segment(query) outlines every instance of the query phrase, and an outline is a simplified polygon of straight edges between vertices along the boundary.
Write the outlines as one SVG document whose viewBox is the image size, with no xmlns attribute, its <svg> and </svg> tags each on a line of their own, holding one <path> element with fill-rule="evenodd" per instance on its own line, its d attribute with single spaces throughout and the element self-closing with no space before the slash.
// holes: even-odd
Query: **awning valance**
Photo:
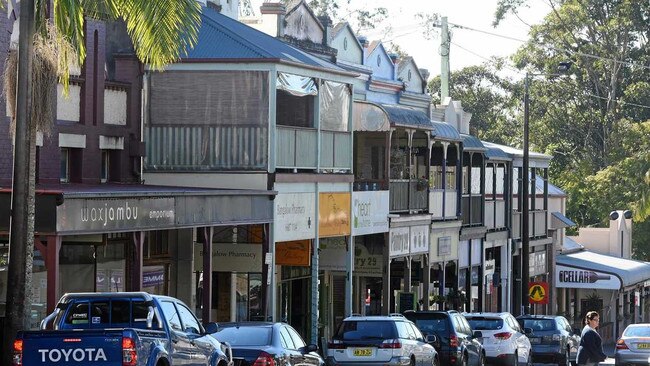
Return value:
<svg viewBox="0 0 650 366">
<path fill-rule="evenodd" d="M 367 131 L 369 132 L 390 131 L 390 121 L 387 112 L 380 106 L 374 103 L 359 101 L 354 101 L 353 114 L 353 125 L 354 131 Z"/>
<path fill-rule="evenodd" d="M 481 152 L 485 152 L 488 150 L 487 149 L 477 137 L 471 135 L 465 134 L 461 134 L 462 139 L 463 143 L 463 150 L 466 151 Z"/>
<path fill-rule="evenodd" d="M 447 123 L 443 122 L 432 121 L 434 128 L 432 132 L 432 136 L 437 140 L 442 140 L 456 142 L 461 142 L 462 138 L 456 128 L 451 125 Z"/>
<path fill-rule="evenodd" d="M 584 250 L 569 254 L 559 254 L 556 259 L 556 265 L 555 276 L 556 286 L 560 288 L 578 288 L 619 290 L 627 288 L 643 282 L 650 279 L 650 264 L 644 262 L 597 253 L 587 250 Z"/>
<path fill-rule="evenodd" d="M 381 104 L 381 107 L 387 112 L 391 126 L 397 127 L 414 128 L 422 130 L 433 130 L 434 128 L 429 116 L 422 110 L 415 108 L 398 105 L 386 104 Z"/>
<path fill-rule="evenodd" d="M 499 148 L 495 146 L 490 146 L 483 144 L 486 148 L 487 150 L 485 154 L 487 159 L 493 161 L 512 161 L 512 158 L 502 150 Z M 482 140 L 481 143 L 483 143 Z"/>
</svg>

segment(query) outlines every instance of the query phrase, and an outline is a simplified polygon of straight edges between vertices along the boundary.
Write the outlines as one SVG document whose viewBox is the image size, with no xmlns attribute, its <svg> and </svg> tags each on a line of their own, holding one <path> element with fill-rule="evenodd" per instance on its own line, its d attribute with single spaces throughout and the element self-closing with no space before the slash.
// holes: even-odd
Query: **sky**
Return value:
<svg viewBox="0 0 650 366">
<path fill-rule="evenodd" d="M 498 0 L 351 0 L 349 7 L 359 9 L 372 9 L 378 7 L 387 7 L 389 17 L 377 29 L 362 31 L 360 35 L 365 35 L 370 41 L 374 40 L 391 41 L 397 43 L 401 49 L 414 58 L 419 67 L 428 69 L 432 78 L 440 73 L 440 37 L 438 33 L 428 40 L 424 37 L 422 28 L 417 26 L 422 20 L 415 17 L 417 13 L 438 14 L 448 17 L 448 22 L 518 39 L 526 40 L 530 24 L 539 24 L 551 9 L 546 0 L 528 0 L 528 7 L 522 7 L 519 12 L 519 19 L 511 14 L 496 28 L 491 27 Z M 514 53 L 522 43 L 473 31 L 450 28 L 452 33 L 450 57 L 450 67 L 452 71 L 468 66 L 481 64 L 493 56 L 508 56 Z M 341 7 L 340 14 L 344 15 L 349 12 L 346 4 L 347 0 L 338 0 Z M 263 0 L 252 0 L 253 6 L 258 10 Z M 392 31 L 386 36 L 386 29 L 389 25 Z"/>
</svg>

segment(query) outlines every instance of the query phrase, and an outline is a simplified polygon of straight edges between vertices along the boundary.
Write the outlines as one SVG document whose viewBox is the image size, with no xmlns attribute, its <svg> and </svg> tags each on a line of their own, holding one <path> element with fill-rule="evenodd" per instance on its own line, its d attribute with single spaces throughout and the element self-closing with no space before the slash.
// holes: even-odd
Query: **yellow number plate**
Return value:
<svg viewBox="0 0 650 366">
<path fill-rule="evenodd" d="M 650 349 L 650 343 L 641 343 L 637 345 L 637 349 Z"/>
<path fill-rule="evenodd" d="M 371 356 L 372 354 L 372 350 L 367 348 L 361 348 L 357 349 L 354 349 L 353 354 L 355 356 Z"/>
</svg>

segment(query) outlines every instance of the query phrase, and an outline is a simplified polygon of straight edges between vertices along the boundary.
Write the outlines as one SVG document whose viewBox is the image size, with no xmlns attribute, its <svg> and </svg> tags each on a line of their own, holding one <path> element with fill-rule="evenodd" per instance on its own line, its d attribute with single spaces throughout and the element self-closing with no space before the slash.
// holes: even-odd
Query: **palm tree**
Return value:
<svg viewBox="0 0 650 366">
<path fill-rule="evenodd" d="M 35 149 L 35 137 L 38 130 L 47 132 L 55 118 L 52 98 L 57 82 L 63 83 L 67 92 L 70 68 L 74 64 L 82 65 L 86 57 L 84 23 L 89 18 L 108 20 L 122 20 L 131 39 L 136 55 L 141 62 L 156 70 L 163 69 L 165 65 L 175 61 L 196 43 L 200 24 L 200 4 L 195 0 L 22 0 L 20 6 L 20 31 L 19 52 L 10 51 L 4 70 L 4 88 L 12 118 L 12 133 L 14 137 L 14 182 L 12 198 L 12 220 L 10 240 L 10 258 L 8 278 L 6 321 L 2 349 L 2 366 L 11 364 L 12 351 L 10 346 L 17 331 L 29 325 L 31 279 L 34 239 Z"/>
</svg>

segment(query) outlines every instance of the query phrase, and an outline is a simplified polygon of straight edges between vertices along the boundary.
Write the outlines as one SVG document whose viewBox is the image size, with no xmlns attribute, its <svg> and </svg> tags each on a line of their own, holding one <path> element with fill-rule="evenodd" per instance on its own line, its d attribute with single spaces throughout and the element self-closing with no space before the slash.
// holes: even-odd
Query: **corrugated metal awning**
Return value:
<svg viewBox="0 0 650 366">
<path fill-rule="evenodd" d="M 487 149 L 486 154 L 485 154 L 487 159 L 489 160 L 496 161 L 512 161 L 512 158 L 502 150 L 499 148 L 495 146 L 491 146 L 484 144 L 483 144 Z"/>
<path fill-rule="evenodd" d="M 387 112 L 391 126 L 397 127 L 414 128 L 424 130 L 433 130 L 434 127 L 429 117 L 423 110 L 406 106 L 387 104 L 381 104 L 381 107 Z"/>
<path fill-rule="evenodd" d="M 487 149 L 477 137 L 471 135 L 465 134 L 460 134 L 462 138 L 463 146 L 463 151 L 485 152 L 487 151 Z"/>
<path fill-rule="evenodd" d="M 367 131 L 371 132 L 390 131 L 390 123 L 388 113 L 380 106 L 374 103 L 363 101 L 354 101 L 353 114 L 353 131 Z"/>
<path fill-rule="evenodd" d="M 443 140 L 455 142 L 461 142 L 462 138 L 456 128 L 451 125 L 447 123 L 443 122 L 432 121 L 434 128 L 432 132 L 432 136 L 437 140 Z"/>
</svg>

